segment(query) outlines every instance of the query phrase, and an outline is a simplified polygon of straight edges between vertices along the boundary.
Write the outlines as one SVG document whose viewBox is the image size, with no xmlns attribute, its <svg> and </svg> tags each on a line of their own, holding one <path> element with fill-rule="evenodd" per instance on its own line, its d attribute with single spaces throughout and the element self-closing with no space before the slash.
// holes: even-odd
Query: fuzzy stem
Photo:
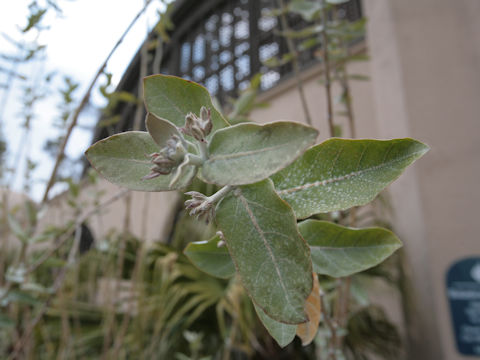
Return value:
<svg viewBox="0 0 480 360">
<path fill-rule="evenodd" d="M 188 164 L 198 166 L 202 166 L 205 161 L 206 160 L 202 157 L 194 154 L 189 153 L 191 154 L 188 154 Z"/>
<path fill-rule="evenodd" d="M 231 185 L 227 185 L 223 187 L 218 191 L 209 197 L 208 196 L 208 201 L 213 204 L 217 203 L 229 193 L 234 187 Z"/>
<path fill-rule="evenodd" d="M 199 141 L 198 144 L 199 145 L 198 147 L 200 154 L 200 155 L 204 162 L 205 161 L 208 159 L 208 143 L 205 139 L 205 143 L 204 141 Z"/>
</svg>

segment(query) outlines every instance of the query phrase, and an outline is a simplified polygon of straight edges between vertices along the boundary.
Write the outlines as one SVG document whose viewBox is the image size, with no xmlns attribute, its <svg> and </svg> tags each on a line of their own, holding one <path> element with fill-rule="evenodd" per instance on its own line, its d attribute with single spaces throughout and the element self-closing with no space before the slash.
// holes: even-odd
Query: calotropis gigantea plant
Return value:
<svg viewBox="0 0 480 360">
<path fill-rule="evenodd" d="M 244 123 L 231 126 L 214 106 L 207 90 L 196 83 L 172 76 L 155 75 L 144 79 L 144 92 L 147 111 L 146 126 L 148 132 L 125 132 L 104 139 L 91 146 L 86 154 L 93 167 L 109 181 L 132 190 L 149 191 L 168 191 L 185 189 L 196 176 L 204 182 L 221 186 L 220 190 L 209 197 L 197 192 L 187 193 L 193 198 L 185 203 L 191 214 L 215 222 L 218 232 L 213 239 L 189 244 L 184 252 L 196 266 L 210 275 L 227 278 L 237 274 L 253 302 L 259 317 L 269 332 L 281 346 L 288 345 L 298 333 L 305 345 L 314 339 L 320 317 L 320 292 L 317 274 L 339 277 L 348 276 L 379 264 L 401 246 L 399 239 L 388 230 L 379 228 L 357 229 L 343 227 L 329 222 L 307 219 L 315 214 L 347 209 L 370 202 L 409 165 L 425 153 L 429 147 L 413 139 L 397 139 L 388 141 L 331 139 L 315 146 L 317 130 L 295 122 L 282 121 L 265 124 Z"/>
</svg>

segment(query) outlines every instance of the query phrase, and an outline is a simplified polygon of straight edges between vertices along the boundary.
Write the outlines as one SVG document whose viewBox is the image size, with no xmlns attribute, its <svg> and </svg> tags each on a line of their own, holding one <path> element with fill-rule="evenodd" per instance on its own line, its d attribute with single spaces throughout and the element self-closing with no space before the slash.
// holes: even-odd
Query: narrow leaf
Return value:
<svg viewBox="0 0 480 360">
<path fill-rule="evenodd" d="M 197 268 L 212 276 L 226 279 L 232 277 L 235 273 L 235 268 L 226 246 L 218 247 L 220 239 L 218 235 L 207 241 L 201 241 L 189 243 L 183 252 Z"/>
<path fill-rule="evenodd" d="M 9 226 L 9 227 L 12 232 L 20 241 L 24 243 L 28 241 L 28 234 L 24 228 L 17 220 L 12 214 L 7 214 L 7 219 Z"/>
<path fill-rule="evenodd" d="M 314 20 L 319 15 L 322 8 L 321 3 L 316 1 L 296 0 L 291 2 L 288 6 L 289 11 L 299 14 L 303 19 L 309 22 Z"/>
<path fill-rule="evenodd" d="M 221 185 L 240 185 L 258 182 L 266 178 L 290 164 L 303 153 L 305 149 L 313 144 L 318 134 L 317 130 L 298 123 L 281 121 L 263 125 L 248 123 L 239 124 L 217 131 L 212 138 L 209 148 L 209 158 L 203 165 L 201 173 L 204 181 Z"/>
<path fill-rule="evenodd" d="M 265 327 L 268 332 L 282 348 L 286 346 L 293 341 L 297 329 L 297 325 L 291 325 L 282 323 L 275 320 L 270 317 L 259 307 L 254 303 L 254 306 L 257 314 L 262 323 Z"/>
<path fill-rule="evenodd" d="M 295 217 L 291 208 L 277 196 L 269 179 L 252 185 L 239 187 L 234 190 L 221 201 L 217 207 L 216 219 L 218 227 L 223 232 L 228 249 L 243 284 L 253 301 L 271 317 L 275 320 L 291 324 L 298 324 L 307 320 L 303 307 L 306 299 L 312 290 L 311 261 L 308 247 L 298 232 Z"/>
<path fill-rule="evenodd" d="M 30 234 L 36 225 L 38 220 L 38 218 L 37 209 L 35 203 L 29 200 L 25 201 L 25 207 L 28 221 L 28 225 L 29 227 L 28 231 Z"/>
<path fill-rule="evenodd" d="M 375 140 L 364 140 L 330 139 L 308 150 L 290 166 L 272 176 L 278 194 L 292 206 L 298 218 L 305 218 L 314 214 L 347 209 L 354 206 L 363 205 L 373 200 L 377 194 L 393 181 L 403 172 L 405 168 L 428 151 L 428 146 L 415 140 L 406 138 L 385 141 Z"/>
<path fill-rule="evenodd" d="M 32 296 L 28 293 L 24 291 L 18 290 L 11 290 L 7 296 L 7 301 L 17 303 L 35 306 L 43 302 L 39 300 Z"/>
<path fill-rule="evenodd" d="M 314 272 L 335 277 L 345 277 L 360 272 L 377 265 L 383 261 L 402 246 L 401 242 L 393 233 L 388 230 L 380 228 L 354 229 L 341 226 L 329 222 L 313 220 L 307 220 L 299 224 L 299 230 L 304 238 L 310 246 Z"/>
<path fill-rule="evenodd" d="M 319 283 L 317 274 L 313 272 L 313 283 L 314 285 L 311 293 L 307 299 L 305 305 L 305 311 L 309 319 L 306 323 L 300 324 L 297 327 L 296 333 L 302 341 L 302 345 L 306 346 L 312 342 L 318 330 L 320 320 L 321 316 L 321 302 L 319 290 Z"/>
<path fill-rule="evenodd" d="M 199 115 L 200 108 L 204 106 L 210 110 L 213 127 L 212 133 L 218 129 L 228 126 L 227 122 L 220 113 L 214 106 L 210 95 L 204 87 L 196 83 L 175 76 L 157 75 L 149 76 L 144 79 L 144 95 L 146 107 L 148 111 L 158 117 L 169 121 L 178 127 L 183 127 L 185 123 L 185 116 L 191 112 Z"/>
<path fill-rule="evenodd" d="M 313 35 L 317 35 L 323 31 L 323 26 L 321 25 L 314 25 L 312 26 L 306 27 L 300 30 L 295 30 L 285 31 L 281 33 L 281 35 L 294 39 L 299 39 L 308 37 Z"/>
<path fill-rule="evenodd" d="M 8 316 L 6 314 L 0 313 L 0 329 L 10 328 L 14 328 L 16 324 L 17 323 Z"/>
<path fill-rule="evenodd" d="M 370 80 L 370 77 L 368 75 L 358 74 L 352 74 L 348 75 L 348 78 L 354 80 L 362 81 L 366 81 Z"/>
<path fill-rule="evenodd" d="M 128 188 L 132 190 L 147 191 L 165 191 L 175 189 L 180 189 L 186 187 L 194 177 L 196 171 L 194 166 L 189 166 L 188 171 L 174 187 L 170 188 L 169 183 L 175 174 L 164 175 L 148 180 L 142 180 L 143 177 L 149 173 L 152 165 L 147 155 L 158 151 L 159 147 L 147 132 L 126 132 L 109 137 L 94 144 L 85 153 L 92 166 L 104 177 L 109 181 L 117 185 Z"/>
</svg>

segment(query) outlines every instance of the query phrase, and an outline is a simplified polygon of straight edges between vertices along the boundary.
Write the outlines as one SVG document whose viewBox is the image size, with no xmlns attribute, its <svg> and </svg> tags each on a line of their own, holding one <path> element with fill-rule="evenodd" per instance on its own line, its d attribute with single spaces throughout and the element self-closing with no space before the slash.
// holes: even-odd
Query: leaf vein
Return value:
<svg viewBox="0 0 480 360">
<path fill-rule="evenodd" d="M 276 257 L 275 256 L 270 245 L 267 240 L 264 232 L 258 223 L 256 218 L 249 207 L 247 199 L 242 195 L 241 191 L 239 191 L 238 198 L 242 203 L 253 225 L 257 231 L 261 238 L 266 248 L 274 266 L 276 272 L 278 276 L 280 284 L 283 290 L 285 295 L 285 299 L 289 305 L 293 308 L 288 295 L 289 293 L 285 285 L 282 274 L 278 266 Z"/>
<path fill-rule="evenodd" d="M 329 179 L 321 180 L 310 183 L 308 183 L 294 187 L 283 189 L 276 192 L 281 195 L 295 192 L 305 190 L 310 188 L 315 187 L 325 186 L 330 184 L 347 180 L 353 177 L 359 176 L 372 171 L 378 170 L 384 168 L 389 168 L 393 167 L 393 164 L 400 162 L 421 152 L 422 151 L 417 151 L 390 161 L 374 166 L 360 170 L 349 173 L 341 176 L 335 177 Z"/>
</svg>

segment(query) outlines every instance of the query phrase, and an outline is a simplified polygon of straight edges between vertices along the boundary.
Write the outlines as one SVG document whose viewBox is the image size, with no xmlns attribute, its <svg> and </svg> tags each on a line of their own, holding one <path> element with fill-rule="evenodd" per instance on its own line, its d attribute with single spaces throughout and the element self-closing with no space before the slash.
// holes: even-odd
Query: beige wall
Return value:
<svg viewBox="0 0 480 360">
<path fill-rule="evenodd" d="M 96 241 L 101 241 L 113 229 L 120 232 L 126 229 L 132 234 L 149 242 L 158 241 L 164 241 L 168 235 L 178 199 L 178 194 L 174 192 L 144 192 L 130 191 L 130 205 L 127 206 L 127 198 L 125 190 L 104 180 L 100 179 L 97 185 L 84 186 L 78 201 L 82 203 L 81 210 L 81 215 L 88 213 L 97 204 L 109 203 L 109 205 L 102 208 L 100 212 L 88 218 L 87 223 Z M 68 221 L 75 219 L 74 211 L 65 201 L 69 193 L 65 193 L 50 201 L 46 215 L 42 220 L 42 224 L 52 224 L 63 225 Z M 130 208 L 129 217 L 126 212 L 128 207 Z M 112 202 L 113 198 L 117 199 Z"/>
<path fill-rule="evenodd" d="M 305 122 L 305 117 L 299 96 L 297 91 L 295 78 L 282 81 L 279 85 L 260 95 L 259 100 L 268 102 L 268 107 L 254 110 L 251 115 L 252 120 L 262 123 L 280 120 L 285 120 Z M 330 137 L 326 118 L 326 96 L 324 88 L 319 82 L 322 77 L 322 66 L 317 65 L 303 72 L 304 86 L 308 107 L 312 118 L 313 126 L 320 130 L 319 142 Z M 377 131 L 373 115 L 373 106 L 372 87 L 370 81 L 351 81 L 353 104 L 357 127 L 357 137 L 377 137 Z M 369 62 L 358 62 L 352 64 L 348 70 L 349 74 L 370 75 L 370 69 Z M 340 94 L 339 85 L 335 82 L 332 87 L 334 106 L 334 111 L 344 111 L 343 106 L 336 104 L 336 99 Z M 347 123 L 345 117 L 335 116 L 335 123 L 345 125 L 345 136 L 349 136 Z M 352 50 L 355 52 L 366 52 L 363 44 Z"/>
<path fill-rule="evenodd" d="M 369 24 L 368 46 L 372 57 L 371 68 L 375 102 L 375 115 L 380 135 L 389 137 L 410 136 L 423 140 L 432 147 L 430 153 L 391 187 L 397 214 L 396 228 L 399 234 L 408 240 L 408 250 L 417 292 L 417 328 L 412 334 L 415 339 L 416 359 L 441 359 L 452 360 L 468 358 L 458 354 L 455 347 L 445 289 L 445 273 L 452 263 L 466 256 L 480 256 L 480 247 L 475 225 L 478 217 L 477 205 L 480 200 L 478 185 L 480 177 L 480 162 L 477 158 L 480 150 L 479 132 L 480 94 L 480 2 L 476 0 L 421 0 L 384 1 L 366 0 L 366 7 Z"/>
</svg>

